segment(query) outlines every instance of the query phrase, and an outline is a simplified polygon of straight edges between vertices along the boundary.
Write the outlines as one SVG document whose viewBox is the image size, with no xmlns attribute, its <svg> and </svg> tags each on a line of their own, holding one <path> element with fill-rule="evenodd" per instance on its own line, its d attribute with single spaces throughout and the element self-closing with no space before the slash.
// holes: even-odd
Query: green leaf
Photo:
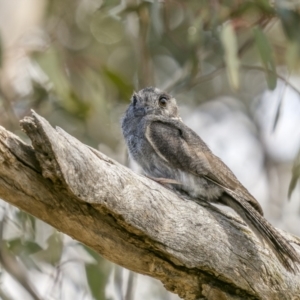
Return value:
<svg viewBox="0 0 300 300">
<path fill-rule="evenodd" d="M 237 90 L 239 87 L 239 68 L 240 64 L 238 56 L 238 45 L 236 35 L 233 27 L 231 23 L 227 22 L 222 28 L 220 35 L 221 40 L 224 50 L 224 58 L 226 65 L 228 79 L 230 84 L 233 89 Z"/>
<path fill-rule="evenodd" d="M 127 102 L 130 98 L 134 89 L 132 83 L 131 85 L 130 81 L 125 78 L 122 77 L 121 74 L 118 73 L 105 67 L 103 67 L 103 71 L 105 75 L 115 86 L 118 90 L 121 97 L 123 99 Z"/>
<path fill-rule="evenodd" d="M 8 246 L 8 247 L 11 251 L 17 255 L 20 255 L 21 253 L 25 253 L 28 255 L 35 253 L 42 250 L 42 248 L 36 243 L 32 241 L 23 241 L 22 239 L 18 238 L 6 242 Z"/>
<path fill-rule="evenodd" d="M 300 66 L 300 59 L 299 61 L 300 55 L 300 44 L 295 41 L 289 41 L 287 44 L 287 50 L 285 56 L 286 61 L 291 74 L 294 70 L 297 72 L 297 70 Z"/>
<path fill-rule="evenodd" d="M 257 27 L 253 29 L 256 45 L 258 49 L 265 71 L 266 75 L 266 79 L 268 84 L 269 89 L 273 90 L 276 86 L 277 81 L 276 70 L 276 66 L 274 61 L 273 52 L 272 48 L 266 36 L 260 28 Z"/>
<path fill-rule="evenodd" d="M 89 263 L 85 264 L 86 274 L 87 280 L 93 296 L 95 300 L 100 300 L 105 299 L 105 289 L 110 272 L 112 264 L 107 261 L 104 259 L 97 253 L 95 251 L 84 245 L 82 245 L 85 250 L 98 262 L 94 264 Z"/>
<path fill-rule="evenodd" d="M 62 236 L 63 235 L 56 231 L 47 239 L 48 246 L 46 249 L 35 253 L 31 256 L 37 259 L 48 263 L 53 265 L 57 265 L 60 261 L 63 249 L 63 243 Z"/>
<path fill-rule="evenodd" d="M 266 14 L 270 14 L 269 15 L 274 13 L 274 8 L 272 4 L 271 5 L 271 1 L 267 0 L 255 0 L 253 4 L 253 5 L 258 7 L 262 13 Z"/>
<path fill-rule="evenodd" d="M 282 106 L 282 96 L 281 98 L 277 108 L 275 117 L 273 125 L 273 130 L 272 128 L 273 132 L 274 132 L 276 128 L 281 114 Z"/>
<path fill-rule="evenodd" d="M 300 149 L 298 153 L 298 154 L 294 162 L 294 164 L 292 170 L 292 179 L 291 179 L 288 191 L 288 197 L 290 200 L 291 195 L 295 188 L 298 180 L 300 179 Z"/>
<path fill-rule="evenodd" d="M 300 26 L 300 14 L 296 10 L 292 10 L 284 7 L 283 5 L 282 7 L 278 7 L 277 12 L 278 15 L 281 21 L 282 26 L 285 33 L 285 34 L 289 40 L 293 41 L 297 41 L 299 44 L 300 42 L 299 28 Z"/>
<path fill-rule="evenodd" d="M 85 267 L 87 276 L 87 280 L 93 296 L 95 300 L 100 300 L 105 299 L 105 295 L 106 277 L 102 270 L 101 269 L 98 265 L 90 264 L 86 264 Z"/>
</svg>

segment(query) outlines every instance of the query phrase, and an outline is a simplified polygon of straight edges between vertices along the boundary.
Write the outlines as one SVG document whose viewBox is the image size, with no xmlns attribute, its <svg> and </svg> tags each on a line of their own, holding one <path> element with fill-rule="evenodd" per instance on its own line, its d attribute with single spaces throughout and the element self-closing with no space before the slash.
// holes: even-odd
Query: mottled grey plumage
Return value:
<svg viewBox="0 0 300 300">
<path fill-rule="evenodd" d="M 279 234 L 273 226 L 264 218 L 261 206 L 242 184 L 238 180 L 228 167 L 216 156 L 212 152 L 197 134 L 183 123 L 179 117 L 176 101 L 173 97 L 155 88 L 150 87 L 133 94 L 131 102 L 125 114 L 122 124 L 123 133 L 131 156 L 142 168 L 145 174 L 159 181 L 172 184 L 173 188 L 186 193 L 190 196 L 229 206 L 235 210 L 259 236 L 266 240 L 286 269 L 295 273 L 299 269 L 296 263 L 300 263 L 300 259 L 297 253 L 285 238 Z"/>
</svg>

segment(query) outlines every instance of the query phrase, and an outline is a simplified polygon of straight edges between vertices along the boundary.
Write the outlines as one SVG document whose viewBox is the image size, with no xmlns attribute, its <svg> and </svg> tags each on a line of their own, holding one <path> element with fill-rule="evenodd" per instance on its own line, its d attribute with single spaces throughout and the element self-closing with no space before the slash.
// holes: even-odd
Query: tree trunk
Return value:
<svg viewBox="0 0 300 300">
<path fill-rule="evenodd" d="M 13 205 L 50 224 L 62 232 L 87 245 L 109 260 L 133 271 L 160 279 L 166 289 L 177 294 L 184 299 L 300 299 L 300 274 L 294 275 L 284 269 L 268 246 L 263 244 L 239 218 L 207 203 L 197 203 L 174 193 L 155 182 L 136 174 L 99 152 L 83 144 L 59 128 L 53 129 L 45 119 L 33 112 L 31 118 L 27 117 L 21 121 L 21 126 L 32 141 L 32 146 L 27 145 L 11 133 L 0 127 L 0 197 Z M 283 233 L 287 239 L 299 245 L 299 239 Z"/>
</svg>

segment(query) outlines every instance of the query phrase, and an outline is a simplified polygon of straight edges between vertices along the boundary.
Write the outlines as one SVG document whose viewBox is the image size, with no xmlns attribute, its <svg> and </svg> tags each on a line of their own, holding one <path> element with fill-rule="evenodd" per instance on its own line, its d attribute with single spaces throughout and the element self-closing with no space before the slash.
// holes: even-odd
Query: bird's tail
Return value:
<svg viewBox="0 0 300 300">
<path fill-rule="evenodd" d="M 299 270 L 297 263 L 300 264 L 300 258 L 298 254 L 291 244 L 261 215 L 254 209 L 252 205 L 247 202 L 243 197 L 238 197 L 238 200 L 236 200 L 237 196 L 234 192 L 234 195 L 230 196 L 224 195 L 222 198 L 222 202 L 236 211 L 250 227 L 254 232 L 267 241 L 267 242 L 282 264 L 289 272 L 296 274 Z"/>
</svg>

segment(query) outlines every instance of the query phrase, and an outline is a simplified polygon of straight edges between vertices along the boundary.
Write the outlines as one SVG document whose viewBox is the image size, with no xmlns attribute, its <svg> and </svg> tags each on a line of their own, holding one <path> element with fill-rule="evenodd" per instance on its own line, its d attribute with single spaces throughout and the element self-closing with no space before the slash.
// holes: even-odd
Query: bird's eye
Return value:
<svg viewBox="0 0 300 300">
<path fill-rule="evenodd" d="M 168 99 L 164 96 L 161 96 L 159 99 L 159 104 L 161 107 L 165 107 L 167 104 Z"/>
</svg>

